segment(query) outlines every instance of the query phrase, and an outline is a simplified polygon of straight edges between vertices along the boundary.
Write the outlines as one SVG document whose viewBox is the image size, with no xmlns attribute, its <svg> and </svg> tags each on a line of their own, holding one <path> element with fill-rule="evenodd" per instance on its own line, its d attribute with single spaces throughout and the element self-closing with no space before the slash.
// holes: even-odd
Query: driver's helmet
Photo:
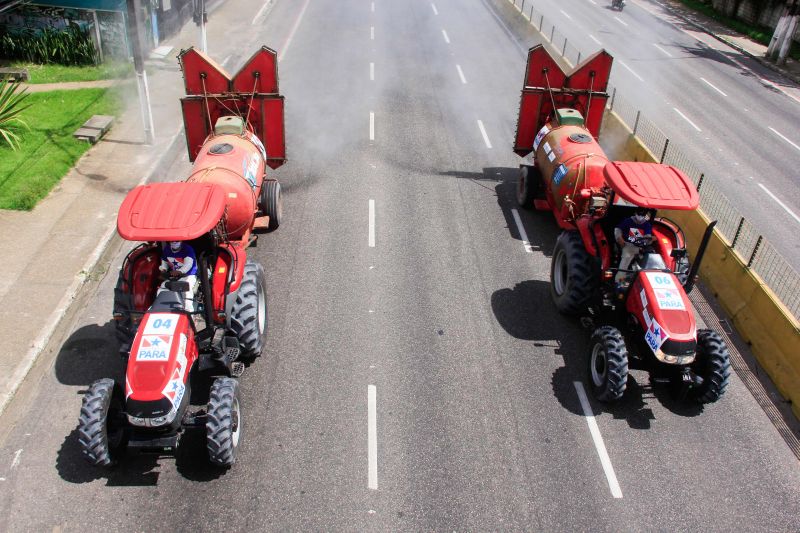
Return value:
<svg viewBox="0 0 800 533">
<path fill-rule="evenodd" d="M 178 252 L 181 248 L 182 244 L 182 241 L 169 241 L 169 244 L 170 250 L 174 253 Z"/>
</svg>

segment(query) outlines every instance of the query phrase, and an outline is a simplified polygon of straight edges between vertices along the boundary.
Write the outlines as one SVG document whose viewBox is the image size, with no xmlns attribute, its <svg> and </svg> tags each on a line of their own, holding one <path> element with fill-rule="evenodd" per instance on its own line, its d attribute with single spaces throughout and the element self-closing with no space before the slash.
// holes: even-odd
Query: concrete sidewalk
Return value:
<svg viewBox="0 0 800 533">
<path fill-rule="evenodd" d="M 183 94 L 183 82 L 175 57 L 178 51 L 194 42 L 196 29 L 189 23 L 179 35 L 161 44 L 174 47 L 166 61 L 148 65 L 156 139 L 152 146 L 145 145 L 139 109 L 134 84 L 126 83 L 119 85 L 129 104 L 106 137 L 83 156 L 76 166 L 32 212 L 0 211 L 0 245 L 4 251 L 4 274 L 0 279 L 0 415 L 3 412 L 43 349 L 109 243 L 115 235 L 117 210 L 126 193 L 138 184 L 158 176 L 185 147 L 179 99 Z M 728 43 L 752 57 L 763 56 L 766 47 L 736 34 L 705 17 L 693 13 L 674 0 L 664 0 L 676 16 Z M 800 64 L 791 60 L 782 71 L 796 80 L 800 80 Z M 183 176 L 172 176 L 168 180 L 178 180 Z M 111 315 L 111 295 L 107 315 Z M 61 84 L 60 89 L 71 88 Z"/>
</svg>

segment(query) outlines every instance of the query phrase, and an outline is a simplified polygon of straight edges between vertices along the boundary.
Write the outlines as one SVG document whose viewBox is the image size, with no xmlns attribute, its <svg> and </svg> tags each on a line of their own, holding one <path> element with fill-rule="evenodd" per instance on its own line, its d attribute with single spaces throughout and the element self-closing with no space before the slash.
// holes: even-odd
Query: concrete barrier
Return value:
<svg viewBox="0 0 800 533">
<path fill-rule="evenodd" d="M 704 284 L 711 289 L 743 339 L 750 344 L 759 363 L 767 372 L 782 395 L 791 402 L 794 414 L 800 419 L 800 324 L 758 275 L 748 268 L 745 260 L 738 255 L 723 236 L 715 230 L 707 248 L 701 269 L 700 276 Z M 648 150 L 614 112 L 607 111 L 600 137 L 602 145 L 611 159 L 655 162 L 659 159 Z M 704 213 L 699 211 L 662 211 L 662 215 L 670 218 L 680 225 L 686 236 L 690 257 L 694 255 L 705 231 L 710 222 Z"/>
</svg>

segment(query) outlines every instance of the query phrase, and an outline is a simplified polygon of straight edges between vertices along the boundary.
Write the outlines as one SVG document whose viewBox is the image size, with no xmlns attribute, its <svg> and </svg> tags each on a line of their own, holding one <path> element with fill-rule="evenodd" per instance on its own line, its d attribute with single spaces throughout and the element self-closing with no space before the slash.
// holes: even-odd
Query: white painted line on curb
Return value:
<svg viewBox="0 0 800 533">
<path fill-rule="evenodd" d="M 368 488 L 372 490 L 377 490 L 378 486 L 377 459 L 377 442 L 376 387 L 373 385 L 368 385 Z"/>
<path fill-rule="evenodd" d="M 789 208 L 779 199 L 761 183 L 759 183 L 759 187 L 765 192 L 776 202 L 791 216 L 800 224 L 800 217 L 796 214 Z"/>
<path fill-rule="evenodd" d="M 375 203 L 374 199 L 370 199 L 368 204 L 369 208 L 368 213 L 368 247 L 375 247 Z"/>
<path fill-rule="evenodd" d="M 615 21 L 616 20 L 623 25 L 627 27 L 628 25 L 628 24 L 616 16 L 614 16 Z"/>
<path fill-rule="evenodd" d="M 671 58 L 674 57 L 668 51 L 658 45 L 654 43 L 653 42 L 653 46 L 654 46 L 663 53 L 667 56 Z"/>
<path fill-rule="evenodd" d="M 267 0 L 262 6 L 256 14 L 252 20 L 251 25 L 255 25 L 264 13 L 272 4 L 274 0 Z"/>
<path fill-rule="evenodd" d="M 644 80 L 634 71 L 626 64 L 622 61 L 621 60 L 617 60 L 617 62 L 629 71 L 637 78 L 641 81 L 644 82 Z"/>
<path fill-rule="evenodd" d="M 466 84 L 467 82 L 464 75 L 460 65 L 457 64 L 456 67 L 462 84 Z"/>
<path fill-rule="evenodd" d="M 369 136 L 369 138 L 370 142 L 375 140 L 375 129 L 374 122 L 375 124 L 374 116 L 374 112 L 370 112 Z"/>
<path fill-rule="evenodd" d="M 572 20 L 572 18 L 568 13 L 563 10 L 560 10 L 561 13 L 570 20 Z"/>
<path fill-rule="evenodd" d="M 528 237 L 518 213 L 517 209 L 512 209 L 512 214 L 516 224 L 520 237 L 522 240 L 524 248 L 527 253 L 532 253 L 532 248 L 529 241 Z"/>
<path fill-rule="evenodd" d="M 790 140 L 772 127 L 768 128 L 774 133 L 780 137 L 785 141 L 794 147 L 795 149 L 800 150 L 800 146 L 799 146 Z"/>
<path fill-rule="evenodd" d="M 602 465 L 613 497 L 616 498 L 623 498 L 622 493 L 598 426 L 595 419 L 592 411 L 582 383 L 577 381 L 573 382 L 581 404 L 594 444 Z"/>
<path fill-rule="evenodd" d="M 695 124 L 685 115 L 679 110 L 677 108 L 673 107 L 673 109 L 693 127 L 699 132 L 703 131 Z"/>
<path fill-rule="evenodd" d="M 433 3 L 431 3 L 431 6 L 435 16 L 439 14 L 436 5 Z"/>
<path fill-rule="evenodd" d="M 699 79 L 715 90 L 723 96 L 726 97 L 728 95 L 705 79 L 701 77 Z"/>
<path fill-rule="evenodd" d="M 373 81 L 374 81 L 374 62 L 370 62 L 370 80 Z"/>
<path fill-rule="evenodd" d="M 450 44 L 450 40 L 448 36 L 446 31 L 443 29 L 442 28 L 442 32 L 445 42 L 448 44 Z"/>
<path fill-rule="evenodd" d="M 292 42 L 293 38 L 299 27 L 310 2 L 310 0 L 306 0 L 289 34 L 281 47 L 281 52 L 279 53 L 278 60 L 281 61 L 285 55 Z"/>
<path fill-rule="evenodd" d="M 483 137 L 485 143 L 487 147 L 491 149 L 492 147 L 491 143 L 488 137 L 487 133 L 481 120 L 477 120 L 478 126 Z"/>
<path fill-rule="evenodd" d="M 370 29 L 370 39 L 373 40 L 374 40 L 375 36 L 374 26 L 371 26 Z"/>
<path fill-rule="evenodd" d="M 596 38 L 596 37 L 591 34 L 589 34 L 589 37 L 599 45 L 603 46 L 602 45 L 602 42 Z"/>
<path fill-rule="evenodd" d="M 20 457 L 23 450 L 21 449 L 20 449 L 15 452 L 10 468 L 12 470 L 16 468 L 19 465 L 20 461 Z"/>
</svg>

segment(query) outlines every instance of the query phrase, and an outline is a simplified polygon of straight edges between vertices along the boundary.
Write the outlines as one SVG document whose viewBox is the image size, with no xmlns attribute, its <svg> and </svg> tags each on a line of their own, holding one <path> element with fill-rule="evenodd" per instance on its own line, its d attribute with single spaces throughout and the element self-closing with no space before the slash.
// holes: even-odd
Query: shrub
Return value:
<svg viewBox="0 0 800 533">
<path fill-rule="evenodd" d="M 19 136 L 11 129 L 13 124 L 26 126 L 25 122 L 18 117 L 29 105 L 22 105 L 28 94 L 24 91 L 16 92 L 19 86 L 19 82 L 7 83 L 3 80 L 0 80 L 0 115 L 0 137 L 15 151 L 19 143 Z"/>
<path fill-rule="evenodd" d="M 90 33 L 71 21 L 69 26 L 62 30 L 47 28 L 41 30 L 25 29 L 17 33 L 6 33 L 0 37 L 0 56 L 10 59 L 15 59 L 37 63 L 55 63 L 67 65 L 87 65 L 96 63 L 96 51 Z"/>
</svg>

